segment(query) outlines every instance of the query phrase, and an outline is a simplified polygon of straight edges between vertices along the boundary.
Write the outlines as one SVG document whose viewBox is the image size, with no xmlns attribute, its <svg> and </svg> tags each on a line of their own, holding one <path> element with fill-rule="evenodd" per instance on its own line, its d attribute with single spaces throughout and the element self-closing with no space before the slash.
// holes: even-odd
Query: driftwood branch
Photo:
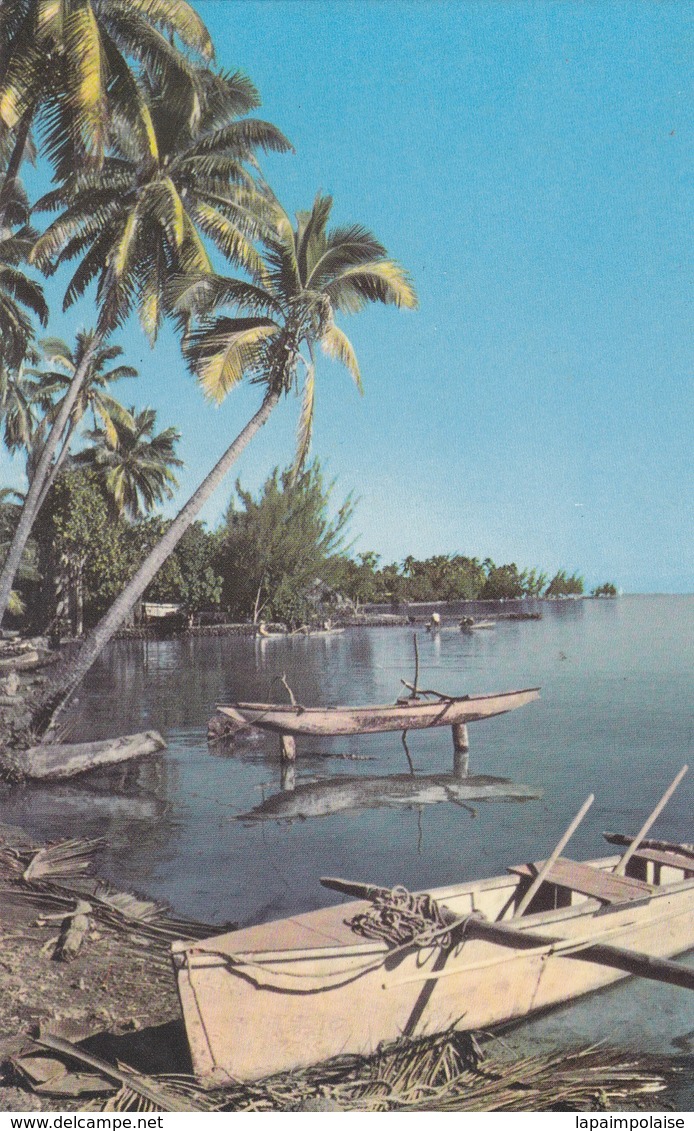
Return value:
<svg viewBox="0 0 694 1131">
<path fill-rule="evenodd" d="M 435 697 L 445 703 L 462 702 L 470 700 L 470 695 L 454 696 L 432 689 L 419 689 L 413 684 L 401 678 L 401 683 L 409 690 L 413 692 L 413 697 L 424 696 Z"/>
</svg>

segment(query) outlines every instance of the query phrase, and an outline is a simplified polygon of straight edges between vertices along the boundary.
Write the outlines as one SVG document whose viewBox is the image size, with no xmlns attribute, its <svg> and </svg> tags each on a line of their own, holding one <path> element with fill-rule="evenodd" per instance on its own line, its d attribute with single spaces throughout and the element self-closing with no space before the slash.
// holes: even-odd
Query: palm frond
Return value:
<svg viewBox="0 0 694 1131">
<path fill-rule="evenodd" d="M 297 445 L 295 459 L 292 471 L 293 476 L 296 477 L 304 467 L 310 448 L 313 430 L 315 399 L 315 366 L 309 365 L 303 387 L 301 408 L 297 436 Z"/>
<path fill-rule="evenodd" d="M 322 250 L 313 262 L 306 279 L 306 285 L 319 288 L 323 286 L 347 267 L 387 259 L 387 252 L 384 246 L 366 229 L 360 225 L 354 225 L 333 228 L 327 235 Z"/>
<path fill-rule="evenodd" d="M 35 104 L 44 71 L 44 58 L 40 47 L 36 42 L 32 33 L 31 22 L 31 13 L 29 13 L 22 28 L 17 34 L 15 42 L 20 46 L 10 54 L 9 62 L 5 61 L 4 73 L 0 87 L 0 121 L 8 130 L 14 130 L 26 112 L 31 112 Z"/>
<path fill-rule="evenodd" d="M 31 281 L 20 269 L 10 266 L 0 264 L 0 289 L 30 309 L 39 319 L 43 325 L 47 324 L 49 311 L 40 285 Z"/>
<path fill-rule="evenodd" d="M 294 148 L 281 131 L 271 123 L 263 120 L 246 118 L 218 128 L 200 138 L 190 150 L 191 156 L 206 154 L 211 152 L 231 154 L 244 159 L 256 149 L 261 149 L 266 152 L 275 152 L 280 153 L 293 152 Z"/>
<path fill-rule="evenodd" d="M 40 340 L 39 344 L 44 357 L 47 362 L 53 364 L 58 362 L 62 363 L 69 372 L 73 372 L 75 367 L 71 349 L 65 341 L 56 337 L 48 337 Z"/>
<path fill-rule="evenodd" d="M 323 289 L 330 299 L 336 309 L 349 313 L 359 312 L 367 303 L 376 301 L 387 304 L 414 309 L 418 307 L 418 299 L 409 275 L 398 263 L 392 260 L 383 260 L 368 264 L 363 264 L 347 267 L 332 279 Z"/>
<path fill-rule="evenodd" d="M 321 347 L 328 356 L 344 365 L 352 375 L 359 391 L 363 392 L 362 379 L 356 355 L 352 345 L 348 338 L 340 328 L 334 324 L 328 328 L 320 339 Z"/>
<path fill-rule="evenodd" d="M 325 232 L 332 208 L 333 200 L 331 196 L 324 196 L 319 193 L 315 199 L 311 213 L 303 212 L 297 212 L 297 225 L 295 238 L 296 252 L 300 276 L 304 285 L 308 285 L 308 281 L 313 265 L 323 250 L 325 243 Z"/>
<path fill-rule="evenodd" d="M 104 64 L 99 28 L 90 0 L 73 0 L 64 18 L 64 40 L 68 64 L 74 75 L 66 99 L 71 111 L 72 123 L 82 151 L 88 157 L 102 158 L 106 137 L 106 104 L 104 84 Z"/>
<path fill-rule="evenodd" d="M 144 18 L 170 35 L 176 35 L 187 48 L 196 52 L 206 60 L 211 60 L 214 55 L 214 49 L 208 29 L 194 8 L 185 0 L 128 0 L 128 3 L 120 3 L 126 12 L 134 10 L 140 13 Z"/>
<path fill-rule="evenodd" d="M 241 280 L 210 274 L 201 275 L 175 275 L 168 281 L 165 293 L 168 307 L 195 317 L 205 317 L 226 306 L 231 306 L 252 314 L 274 314 L 280 318 L 282 309 L 273 296 L 263 289 Z"/>
<path fill-rule="evenodd" d="M 102 34 L 102 40 L 110 74 L 109 97 L 111 124 L 111 135 L 121 140 L 120 150 L 124 137 L 126 147 L 132 156 L 146 155 L 150 161 L 157 162 L 159 157 L 158 143 L 150 109 L 136 80 L 120 52 L 107 34 Z M 138 141 L 133 153 L 132 140 Z"/>
<path fill-rule="evenodd" d="M 201 200 L 191 208 L 192 217 L 198 226 L 216 245 L 229 261 L 242 267 L 255 279 L 261 278 L 264 272 L 263 259 L 238 225 L 218 211 L 215 207 Z"/>
<path fill-rule="evenodd" d="M 221 318 L 190 333 L 183 344 L 186 358 L 196 374 L 206 396 L 220 403 L 233 388 L 249 373 L 254 372 L 260 358 L 259 346 L 279 333 L 278 325 L 269 318 Z"/>
</svg>

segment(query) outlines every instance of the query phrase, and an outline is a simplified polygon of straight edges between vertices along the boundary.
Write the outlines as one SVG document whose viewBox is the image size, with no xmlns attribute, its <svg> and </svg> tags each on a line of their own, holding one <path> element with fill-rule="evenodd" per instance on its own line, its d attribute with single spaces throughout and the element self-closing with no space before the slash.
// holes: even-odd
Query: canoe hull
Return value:
<svg viewBox="0 0 694 1131">
<path fill-rule="evenodd" d="M 447 952 L 437 948 L 406 953 L 384 964 L 385 948 L 353 934 L 344 921 L 369 905 L 357 901 L 188 945 L 174 945 L 179 990 L 196 1074 L 211 1083 L 230 1078 L 249 1080 L 307 1065 L 340 1054 L 371 1055 L 381 1042 L 395 1040 L 402 1035 L 421 1036 L 449 1029 L 483 1029 L 575 998 L 626 977 L 621 971 L 540 948 L 527 950 L 470 937 Z M 595 899 L 565 909 L 524 916 L 517 924 L 528 930 L 574 940 L 590 937 L 659 957 L 670 957 L 694 947 L 694 879 L 688 879 L 657 891 L 641 902 L 598 909 Z M 486 900 L 501 911 L 513 895 L 515 880 L 501 877 L 479 883 L 432 891 L 432 895 L 460 916 Z"/>
<path fill-rule="evenodd" d="M 295 735 L 328 736 L 362 734 L 422 729 L 463 724 L 499 715 L 518 708 L 539 698 L 539 688 L 531 688 L 506 693 L 440 701 L 409 701 L 399 704 L 368 707 L 342 707 L 306 708 L 299 706 L 239 702 L 228 707 L 219 705 L 218 711 L 237 720 L 241 717 L 248 724 L 276 732 Z"/>
</svg>

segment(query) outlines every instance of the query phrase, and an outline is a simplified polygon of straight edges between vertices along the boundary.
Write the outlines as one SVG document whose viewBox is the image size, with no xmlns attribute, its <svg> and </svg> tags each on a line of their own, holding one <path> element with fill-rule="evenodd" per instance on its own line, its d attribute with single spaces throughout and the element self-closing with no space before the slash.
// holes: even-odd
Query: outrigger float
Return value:
<svg viewBox="0 0 694 1131">
<path fill-rule="evenodd" d="M 174 943 L 173 958 L 195 1074 L 210 1085 L 231 1080 L 249 1081 L 344 1054 L 371 1055 L 381 1042 L 444 1031 L 450 1028 L 481 1030 L 572 999 L 634 974 L 694 990 L 694 969 L 669 959 L 694 947 L 694 848 L 645 839 L 646 834 L 687 770 L 684 766 L 635 838 L 615 838 L 627 845 L 622 854 L 578 863 L 561 854 L 594 799 L 590 795 L 546 862 L 509 867 L 507 875 L 438 888 L 418 895 L 340 879 L 322 879 L 324 886 L 357 899 L 350 903 L 324 908 L 197 942 Z"/>
</svg>

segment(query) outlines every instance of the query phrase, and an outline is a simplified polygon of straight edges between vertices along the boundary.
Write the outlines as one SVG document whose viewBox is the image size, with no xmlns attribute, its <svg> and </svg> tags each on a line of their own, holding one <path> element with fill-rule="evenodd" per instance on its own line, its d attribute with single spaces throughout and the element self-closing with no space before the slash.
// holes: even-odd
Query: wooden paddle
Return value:
<svg viewBox="0 0 694 1131">
<path fill-rule="evenodd" d="M 694 990 L 694 969 L 669 960 L 655 957 L 628 949 L 600 943 L 580 943 L 575 951 L 568 952 L 561 956 L 592 962 L 622 970 L 626 973 Z M 541 947 L 552 947 L 558 944 L 570 944 L 570 939 L 539 934 L 534 931 L 521 930 L 500 922 L 489 923 L 473 913 L 460 917 L 441 904 L 439 908 L 445 925 L 440 933 L 449 933 L 457 928 L 464 929 L 466 937 L 478 937 L 499 945 L 522 949 Z M 390 889 L 371 884 L 331 877 L 323 877 L 319 880 L 322 886 L 353 897 L 371 900 L 391 894 Z M 442 972 L 422 973 L 421 981 L 447 975 Z"/>
<path fill-rule="evenodd" d="M 512 918 L 520 918 L 527 908 L 559 857 L 561 853 L 588 811 L 594 801 L 594 795 L 590 794 L 563 835 L 550 856 L 545 862 L 515 910 Z"/>
<path fill-rule="evenodd" d="M 636 836 L 632 841 L 615 868 L 614 873 L 618 875 L 623 875 L 629 861 L 638 848 L 659 815 L 688 771 L 688 765 L 685 764 L 675 778 L 649 816 Z"/>
</svg>

